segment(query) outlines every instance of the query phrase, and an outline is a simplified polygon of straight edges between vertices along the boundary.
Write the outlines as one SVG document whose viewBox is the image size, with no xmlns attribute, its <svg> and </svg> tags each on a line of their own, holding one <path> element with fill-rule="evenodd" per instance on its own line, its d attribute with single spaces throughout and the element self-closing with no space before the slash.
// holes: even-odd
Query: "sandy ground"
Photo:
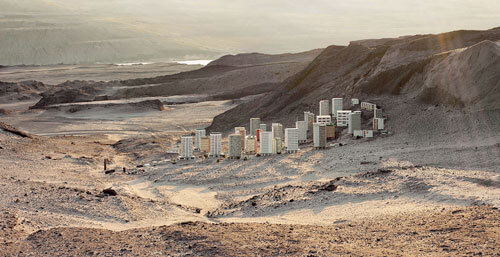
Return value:
<svg viewBox="0 0 500 257">
<path fill-rule="evenodd" d="M 128 100 L 121 100 L 78 103 L 66 106 L 111 103 L 124 105 L 111 108 L 98 107 L 73 113 L 54 109 L 44 110 L 25 110 L 33 102 L 16 105 L 8 104 L 11 110 L 19 110 L 7 116 L 2 117 L 2 121 L 34 134 L 48 136 L 61 135 L 80 135 L 103 134 L 109 135 L 117 140 L 130 137 L 157 134 L 166 134 L 174 132 L 183 132 L 205 127 L 210 124 L 214 116 L 234 107 L 237 103 L 231 100 L 223 101 L 211 101 L 197 102 L 205 96 L 189 96 L 175 97 L 152 97 Z M 150 99 L 159 99 L 164 102 L 173 103 L 180 101 L 194 101 L 194 103 L 166 105 L 164 111 L 153 110 L 149 111 L 130 109 L 126 104 L 132 101 L 137 102 Z"/>
<path fill-rule="evenodd" d="M 0 247 L 2 255 L 38 256 L 103 255 L 142 256 L 146 255 L 201 256 L 227 255 L 234 256 L 275 256 L 279 255 L 324 256 L 346 255 L 357 256 L 422 256 L 495 255 L 500 247 L 500 213 L 500 136 L 496 130 L 498 113 L 478 113 L 452 110 L 446 107 L 410 106 L 405 109 L 391 107 L 384 109 L 390 134 L 371 139 L 353 139 L 343 134 L 334 141 L 345 145 L 324 150 L 313 150 L 311 143 L 302 144 L 299 153 L 260 157 L 247 155 L 247 160 L 205 159 L 171 162 L 176 156 L 167 152 L 177 147 L 179 135 L 191 132 L 194 128 L 207 126 L 215 116 L 248 99 L 233 101 L 203 101 L 204 96 L 187 96 L 161 99 L 168 102 L 200 101 L 167 105 L 164 111 L 129 110 L 126 103 L 136 100 L 112 101 L 119 106 L 111 108 L 90 107 L 73 113 L 64 110 L 67 106 L 45 110 L 27 110 L 30 103 L 10 104 L 10 115 L 1 116 L 0 120 L 33 134 L 33 138 L 25 138 L 0 130 Z M 106 174 L 103 169 L 104 158 L 109 160 L 108 170 L 115 170 Z M 407 109 L 415 109 L 409 123 Z M 427 125 L 425 129 L 413 128 L 418 123 Z M 390 99 L 373 99 L 382 103 Z"/>
</svg>

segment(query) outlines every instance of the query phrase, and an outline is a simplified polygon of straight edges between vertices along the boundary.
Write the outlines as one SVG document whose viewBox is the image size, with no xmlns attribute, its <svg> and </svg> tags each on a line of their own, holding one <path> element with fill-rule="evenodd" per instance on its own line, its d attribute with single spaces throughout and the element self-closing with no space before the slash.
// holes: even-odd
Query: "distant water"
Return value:
<svg viewBox="0 0 500 257">
<path fill-rule="evenodd" d="M 213 60 L 190 60 L 188 61 L 177 61 L 177 63 L 191 65 L 201 65 L 205 66 Z"/>
<path fill-rule="evenodd" d="M 153 62 L 138 62 L 134 63 L 118 63 L 114 65 L 121 66 L 127 66 L 142 65 L 146 65 L 153 64 Z"/>
<path fill-rule="evenodd" d="M 205 66 L 213 60 L 189 60 L 185 61 L 172 61 L 180 64 L 193 65 L 201 65 Z M 154 62 L 133 62 L 129 63 L 118 63 L 113 65 L 122 66 L 128 66 L 143 65 L 147 65 L 154 64 Z"/>
</svg>

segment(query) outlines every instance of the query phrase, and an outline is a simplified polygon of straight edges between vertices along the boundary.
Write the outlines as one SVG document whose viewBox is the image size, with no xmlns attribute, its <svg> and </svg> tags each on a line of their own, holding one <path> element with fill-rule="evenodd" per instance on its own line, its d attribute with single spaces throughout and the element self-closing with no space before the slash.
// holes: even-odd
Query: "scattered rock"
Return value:
<svg viewBox="0 0 500 257">
<path fill-rule="evenodd" d="M 110 188 L 106 188 L 108 189 L 104 189 L 102 192 L 106 195 L 112 196 L 116 196 L 117 194 L 117 193 L 114 189 Z"/>
<path fill-rule="evenodd" d="M 106 169 L 105 174 L 111 174 L 115 172 L 115 170 L 113 169 L 109 170 L 107 170 Z"/>
</svg>

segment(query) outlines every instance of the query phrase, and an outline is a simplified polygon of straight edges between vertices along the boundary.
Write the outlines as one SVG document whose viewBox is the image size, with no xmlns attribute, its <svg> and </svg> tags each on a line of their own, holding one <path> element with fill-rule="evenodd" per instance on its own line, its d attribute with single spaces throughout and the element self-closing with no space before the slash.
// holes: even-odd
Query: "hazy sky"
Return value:
<svg viewBox="0 0 500 257">
<path fill-rule="evenodd" d="M 331 0 L 199 0 L 0 0 L 0 14 L 17 13 L 43 13 L 57 15 L 66 15 L 110 23 L 114 23 L 140 31 L 171 38 L 179 42 L 224 52 L 243 52 L 256 51 L 274 53 L 306 50 L 336 44 L 346 45 L 350 41 L 360 39 L 390 37 L 412 34 L 437 33 L 460 29 L 487 29 L 500 26 L 500 0 L 351 0 L 347 1 Z"/>
</svg>

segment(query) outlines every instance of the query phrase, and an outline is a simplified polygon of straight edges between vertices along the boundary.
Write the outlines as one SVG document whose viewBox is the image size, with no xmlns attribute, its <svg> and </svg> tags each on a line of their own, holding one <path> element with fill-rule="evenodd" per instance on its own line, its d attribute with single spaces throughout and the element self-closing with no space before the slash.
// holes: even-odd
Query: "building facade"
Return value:
<svg viewBox="0 0 500 257">
<path fill-rule="evenodd" d="M 335 138 L 335 134 L 336 126 L 332 123 L 328 124 L 326 124 L 326 136 L 328 140 L 336 139 Z"/>
<path fill-rule="evenodd" d="M 343 110 L 343 98 L 332 98 L 332 115 L 333 117 L 337 117 L 337 111 Z"/>
<path fill-rule="evenodd" d="M 261 120 L 260 118 L 251 118 L 250 121 L 249 130 L 250 128 L 250 133 L 248 133 L 252 136 L 255 136 L 255 130 L 259 129 L 260 128 Z"/>
<path fill-rule="evenodd" d="M 361 102 L 361 109 L 368 110 L 374 111 L 372 110 L 376 109 L 376 104 L 371 103 L 367 102 Z"/>
<path fill-rule="evenodd" d="M 267 124 L 260 123 L 262 124 L 259 125 L 259 129 L 262 131 L 267 131 Z"/>
<path fill-rule="evenodd" d="M 322 123 L 314 123 L 313 126 L 313 137 L 314 147 L 317 148 L 325 148 L 326 146 L 327 141 L 326 132 L 326 124 Z"/>
<path fill-rule="evenodd" d="M 196 150 L 200 150 L 201 148 L 201 137 L 202 137 L 206 136 L 206 132 L 205 129 L 196 129 L 195 132 L 195 148 Z"/>
<path fill-rule="evenodd" d="M 327 124 L 332 122 L 332 119 L 330 115 L 320 115 L 316 117 L 316 123 L 323 123 Z"/>
<path fill-rule="evenodd" d="M 278 123 L 272 123 L 272 133 L 274 138 L 279 138 L 283 139 L 283 128 L 282 124 Z"/>
<path fill-rule="evenodd" d="M 374 118 L 383 118 L 382 111 L 382 109 L 380 108 L 376 108 L 372 111 L 374 111 Z"/>
<path fill-rule="evenodd" d="M 181 141 L 180 158 L 183 159 L 194 159 L 193 150 L 193 137 L 191 136 L 187 136 L 187 135 L 181 137 Z"/>
<path fill-rule="evenodd" d="M 286 128 L 285 131 L 285 149 L 288 151 L 298 151 L 299 149 L 299 129 L 297 128 Z"/>
<path fill-rule="evenodd" d="M 315 117 L 314 113 L 308 112 L 304 112 L 304 121 L 306 121 L 307 127 L 307 132 L 312 131 L 314 120 L 315 122 Z"/>
<path fill-rule="evenodd" d="M 216 157 L 220 157 L 222 154 L 222 134 L 217 132 L 215 132 L 210 134 L 210 156 Z"/>
<path fill-rule="evenodd" d="M 302 143 L 307 141 L 307 125 L 306 121 L 296 121 L 296 127 L 298 130 L 298 139 L 299 143 Z M 285 136 L 286 138 L 286 135 Z"/>
<path fill-rule="evenodd" d="M 242 136 L 239 134 L 232 134 L 228 136 L 228 157 L 231 158 L 241 158 L 242 150 L 241 141 Z"/>
<path fill-rule="evenodd" d="M 259 153 L 264 155 L 273 153 L 273 132 L 263 131 L 261 132 L 260 133 L 260 149 Z"/>
<path fill-rule="evenodd" d="M 361 130 L 361 112 L 359 111 L 355 111 L 349 114 L 348 123 L 348 132 L 349 134 L 353 134 L 354 130 Z"/>
<path fill-rule="evenodd" d="M 344 127 L 348 126 L 349 122 L 349 116 L 352 111 L 348 110 L 344 110 L 340 111 L 337 111 L 337 126 L 340 127 Z"/>
<path fill-rule="evenodd" d="M 246 128 L 244 127 L 235 127 L 235 132 L 236 134 L 240 134 L 241 136 L 241 151 L 244 151 L 245 147 L 246 130 Z"/>
<path fill-rule="evenodd" d="M 329 100 L 321 100 L 319 103 L 319 115 L 330 115 L 329 102 Z"/>
<path fill-rule="evenodd" d="M 257 149 L 256 148 L 257 144 L 256 139 L 254 136 L 248 136 L 246 137 L 245 146 L 245 153 L 249 154 L 253 154 L 257 153 Z"/>
<path fill-rule="evenodd" d="M 378 130 L 384 130 L 385 128 L 384 119 L 382 118 L 374 118 L 373 121 L 373 130 L 377 131 Z"/>
</svg>

